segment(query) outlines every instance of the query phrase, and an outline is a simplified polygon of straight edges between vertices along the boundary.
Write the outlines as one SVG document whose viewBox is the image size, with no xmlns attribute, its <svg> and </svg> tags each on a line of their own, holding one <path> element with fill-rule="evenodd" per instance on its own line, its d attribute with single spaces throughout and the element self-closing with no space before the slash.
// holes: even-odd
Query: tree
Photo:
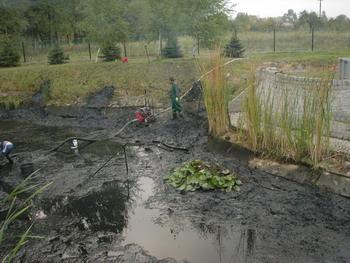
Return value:
<svg viewBox="0 0 350 263">
<path fill-rule="evenodd" d="M 244 52 L 244 49 L 240 41 L 237 37 L 238 36 L 233 36 L 228 44 L 225 46 L 224 53 L 226 57 L 237 58 L 242 57 Z"/>
<path fill-rule="evenodd" d="M 251 30 L 253 25 L 252 24 L 252 17 L 245 13 L 238 13 L 234 21 L 234 25 L 237 29 L 239 31 L 249 31 Z M 254 17 L 254 18 L 258 19 L 255 17 Z"/>
<path fill-rule="evenodd" d="M 346 17 L 348 16 L 343 15 L 339 15 L 334 19 L 330 19 L 329 21 L 329 25 L 330 29 L 338 31 L 348 31 L 350 26 L 350 19 Z"/>
<path fill-rule="evenodd" d="M 0 36 L 2 35 L 6 37 L 12 36 L 10 37 L 21 35 L 24 29 L 26 28 L 27 24 L 26 20 L 24 19 L 22 14 L 20 10 L 15 8 L 7 7 L 3 5 L 0 4 Z"/>
<path fill-rule="evenodd" d="M 226 7 L 227 1 L 225 0 L 185 0 L 178 1 L 168 0 L 147 0 L 149 10 L 146 24 L 147 38 L 150 40 L 154 40 L 159 39 L 161 48 L 162 39 L 168 37 L 170 32 L 175 32 L 178 34 L 187 34 L 193 37 L 199 43 L 209 46 L 218 41 L 218 40 L 228 28 L 228 8 Z"/>
<path fill-rule="evenodd" d="M 104 46 L 115 46 L 116 43 L 125 41 L 127 39 L 129 31 L 129 24 L 127 20 L 123 18 L 127 7 L 127 0 L 112 1 L 110 0 L 87 0 L 84 4 L 84 15 L 85 17 L 82 23 L 82 28 L 86 31 L 88 39 L 96 42 Z"/>
<path fill-rule="evenodd" d="M 197 40 L 197 43 L 200 43 L 208 47 L 212 47 L 219 42 L 220 39 L 229 28 L 230 26 L 228 16 L 231 10 L 228 6 L 226 0 L 206 0 L 200 1 L 192 0 L 188 0 L 184 6 L 183 11 L 186 15 L 185 21 L 186 23 L 187 31 L 193 38 Z"/>
<path fill-rule="evenodd" d="M 114 46 L 106 44 L 101 50 L 102 54 L 103 54 L 102 59 L 103 57 L 104 61 L 113 61 L 117 60 L 121 58 L 121 51 L 119 46 Z"/>
<path fill-rule="evenodd" d="M 62 64 L 69 60 L 69 58 L 66 54 L 65 56 L 63 49 L 59 46 L 57 45 L 49 51 L 48 58 L 48 63 L 51 65 L 58 64 Z"/>
<path fill-rule="evenodd" d="M 309 13 L 305 10 L 299 14 L 298 24 L 297 22 L 298 27 L 308 26 L 310 33 L 312 29 L 312 28 L 317 29 L 321 27 L 321 21 L 317 14 L 315 12 L 311 12 Z"/>
<path fill-rule="evenodd" d="M 7 41 L 6 42 L 2 44 L 2 46 L 0 50 L 0 67 L 11 67 L 16 66 L 19 64 L 20 56 L 13 46 L 13 45 L 11 42 Z"/>
<path fill-rule="evenodd" d="M 162 49 L 162 56 L 166 57 L 167 58 L 178 58 L 183 56 L 179 44 L 178 46 L 177 36 L 176 38 L 175 34 L 172 34 L 170 35 L 169 36 L 166 45 L 164 49 Z"/>
<path fill-rule="evenodd" d="M 293 9 L 289 9 L 287 13 L 285 13 L 282 17 L 282 21 L 284 25 L 284 26 L 288 26 L 295 27 L 296 23 L 297 23 L 298 19 L 297 15 Z"/>
</svg>

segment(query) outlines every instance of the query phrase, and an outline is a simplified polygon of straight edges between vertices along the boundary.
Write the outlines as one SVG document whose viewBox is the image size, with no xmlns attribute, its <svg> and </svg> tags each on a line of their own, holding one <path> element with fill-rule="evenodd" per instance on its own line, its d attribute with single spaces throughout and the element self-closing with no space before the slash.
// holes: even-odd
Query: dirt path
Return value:
<svg viewBox="0 0 350 263">
<path fill-rule="evenodd" d="M 36 222 L 32 233 L 45 238 L 37 240 L 31 240 L 19 254 L 18 261 L 25 262 L 189 262 L 197 263 L 236 262 L 350 262 L 350 203 L 348 199 L 313 188 L 300 185 L 248 168 L 246 164 L 233 155 L 214 152 L 208 148 L 205 123 L 187 116 L 182 120 L 171 121 L 166 114 L 155 123 L 147 127 L 130 126 L 117 140 L 89 145 L 77 155 L 70 153 L 68 148 L 62 150 L 68 153 L 59 153 L 49 156 L 43 156 L 44 152 L 70 135 L 83 136 L 96 132 L 109 132 L 116 129 L 112 123 L 119 127 L 133 115 L 129 110 L 104 113 L 93 111 L 88 115 L 61 109 L 75 118 L 48 114 L 45 119 L 39 113 L 12 114 L 16 119 L 21 116 L 40 125 L 9 121 L 0 123 L 6 130 L 1 129 L 0 137 L 17 142 L 17 151 L 21 152 L 18 162 L 40 160 L 35 162 L 41 169 L 38 181 L 53 182 L 49 189 L 35 203 L 30 218 Z M 220 191 L 181 193 L 164 184 L 163 177 L 173 168 L 185 161 L 198 158 L 207 161 L 216 162 L 238 173 L 244 183 L 240 192 L 225 193 Z M 15 166 L 11 169 L 1 169 L 1 182 L 18 177 L 20 169 Z M 166 149 L 153 143 L 154 139 L 178 146 L 189 148 L 189 152 Z M 121 141 L 133 143 L 127 149 L 129 174 L 127 173 Z M 28 221 L 21 221 L 11 227 L 11 234 L 20 233 Z M 93 174 L 111 159 L 96 175 Z M 1 247 L 2 256 L 7 247 Z"/>
</svg>

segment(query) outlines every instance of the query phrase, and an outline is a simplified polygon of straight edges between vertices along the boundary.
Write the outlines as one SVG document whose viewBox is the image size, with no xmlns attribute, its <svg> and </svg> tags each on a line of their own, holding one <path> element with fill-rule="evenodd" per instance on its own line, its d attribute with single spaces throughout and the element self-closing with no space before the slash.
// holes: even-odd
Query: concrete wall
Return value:
<svg viewBox="0 0 350 263">
<path fill-rule="evenodd" d="M 257 72 L 258 94 L 261 99 L 273 101 L 273 105 L 277 111 L 279 107 L 281 107 L 282 100 L 286 95 L 299 98 L 290 105 L 291 109 L 292 110 L 301 112 L 303 106 L 305 96 L 308 96 L 308 92 L 314 87 L 321 84 L 322 80 L 315 78 L 298 77 L 279 72 L 275 67 L 261 69 Z M 341 121 L 350 121 L 350 80 L 333 80 L 331 96 L 331 106 L 334 120 Z"/>
</svg>

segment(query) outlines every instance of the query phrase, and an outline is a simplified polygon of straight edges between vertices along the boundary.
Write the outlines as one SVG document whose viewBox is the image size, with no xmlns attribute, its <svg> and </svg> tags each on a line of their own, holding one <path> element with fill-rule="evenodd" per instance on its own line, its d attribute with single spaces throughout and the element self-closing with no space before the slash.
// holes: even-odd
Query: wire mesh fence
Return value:
<svg viewBox="0 0 350 263">
<path fill-rule="evenodd" d="M 320 31 L 314 31 L 289 31 L 253 32 L 242 32 L 237 35 L 244 46 L 246 53 L 273 52 L 335 51 L 344 50 L 350 50 L 350 32 Z M 96 61 L 98 57 L 99 44 L 91 43 L 86 40 L 82 39 L 76 43 L 63 41 L 61 45 L 69 56 L 71 61 L 77 62 L 88 61 Z M 121 48 L 123 57 L 125 55 L 131 58 L 141 58 L 146 59 L 148 55 L 151 59 L 159 56 L 160 50 L 160 45 L 159 41 L 154 41 L 150 42 L 143 40 L 138 41 L 130 41 L 125 43 L 125 49 L 123 43 L 119 44 Z M 46 63 L 50 45 L 28 39 L 16 44 L 21 53 L 23 62 L 30 63 Z M 193 47 L 197 44 L 195 40 L 190 37 L 180 37 L 179 41 L 184 57 L 193 57 Z M 208 49 L 199 47 L 200 55 L 207 55 Z M 229 35 L 221 44 L 223 47 L 228 41 Z M 163 48 L 166 41 L 167 40 L 163 40 Z"/>
</svg>

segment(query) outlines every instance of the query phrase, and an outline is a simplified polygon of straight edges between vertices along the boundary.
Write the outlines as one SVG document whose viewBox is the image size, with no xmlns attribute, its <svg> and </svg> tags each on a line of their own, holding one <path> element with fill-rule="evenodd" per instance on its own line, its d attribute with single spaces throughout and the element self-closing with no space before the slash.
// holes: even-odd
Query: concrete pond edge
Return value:
<svg viewBox="0 0 350 263">
<path fill-rule="evenodd" d="M 220 138 L 210 138 L 208 145 L 211 150 L 217 151 L 243 162 L 251 169 L 256 169 L 269 174 L 303 185 L 313 186 L 336 194 L 350 199 L 350 176 L 332 171 L 329 171 L 322 167 L 316 170 L 302 164 L 283 163 L 275 160 L 267 159 L 263 159 L 248 149 L 234 142 Z"/>
<path fill-rule="evenodd" d="M 322 168 L 314 172 L 311 168 L 303 165 L 291 164 L 285 164 L 275 161 L 262 159 L 258 158 L 253 158 L 249 163 L 249 167 L 258 169 L 262 171 L 266 172 L 272 175 L 284 178 L 288 180 L 296 182 L 302 184 L 314 186 L 334 193 L 345 197 L 350 198 L 350 177 L 341 174 L 328 171 Z"/>
</svg>

